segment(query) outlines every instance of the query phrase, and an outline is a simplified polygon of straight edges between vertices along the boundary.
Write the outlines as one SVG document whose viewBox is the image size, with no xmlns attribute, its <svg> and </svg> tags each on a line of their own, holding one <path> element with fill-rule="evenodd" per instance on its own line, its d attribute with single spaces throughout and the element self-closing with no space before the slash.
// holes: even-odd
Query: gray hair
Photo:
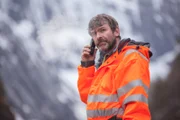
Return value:
<svg viewBox="0 0 180 120">
<path fill-rule="evenodd" d="M 90 35 L 90 31 L 94 30 L 96 28 L 101 26 L 105 24 L 108 24 L 113 32 L 114 32 L 117 27 L 119 27 L 118 24 L 118 23 L 112 16 L 105 14 L 99 14 L 97 15 L 91 19 L 89 23 L 88 30 L 88 31 Z"/>
</svg>

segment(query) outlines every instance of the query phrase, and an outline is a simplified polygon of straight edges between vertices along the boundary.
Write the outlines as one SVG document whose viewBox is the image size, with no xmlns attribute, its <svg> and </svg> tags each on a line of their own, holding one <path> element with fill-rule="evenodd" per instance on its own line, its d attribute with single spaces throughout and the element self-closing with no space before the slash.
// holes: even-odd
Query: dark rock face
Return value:
<svg viewBox="0 0 180 120">
<path fill-rule="evenodd" d="M 178 54 L 175 60 L 172 64 L 172 66 L 170 74 L 169 74 L 167 79 L 163 80 L 157 80 L 159 81 L 151 84 L 152 88 L 150 92 L 150 97 L 149 101 L 152 115 L 152 120 L 179 120 L 180 118 L 180 95 L 179 93 L 180 89 L 179 84 L 180 86 L 180 73 L 179 75 L 180 67 L 180 54 Z"/>
<path fill-rule="evenodd" d="M 11 110 L 10 108 L 11 108 L 8 104 L 6 97 L 4 86 L 2 82 L 1 75 L 0 78 L 0 119 L 3 120 L 15 120 L 14 114 Z"/>
</svg>

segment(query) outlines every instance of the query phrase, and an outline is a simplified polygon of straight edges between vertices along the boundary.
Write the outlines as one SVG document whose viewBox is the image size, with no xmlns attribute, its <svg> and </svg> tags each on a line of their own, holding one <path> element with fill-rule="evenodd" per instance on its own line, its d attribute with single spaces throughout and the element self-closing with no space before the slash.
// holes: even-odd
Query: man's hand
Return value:
<svg viewBox="0 0 180 120">
<path fill-rule="evenodd" d="M 85 62 L 89 61 L 93 61 L 94 60 L 96 55 L 97 49 L 94 50 L 94 54 L 92 55 L 90 55 L 90 45 L 87 45 L 83 48 L 81 56 L 81 61 Z"/>
</svg>

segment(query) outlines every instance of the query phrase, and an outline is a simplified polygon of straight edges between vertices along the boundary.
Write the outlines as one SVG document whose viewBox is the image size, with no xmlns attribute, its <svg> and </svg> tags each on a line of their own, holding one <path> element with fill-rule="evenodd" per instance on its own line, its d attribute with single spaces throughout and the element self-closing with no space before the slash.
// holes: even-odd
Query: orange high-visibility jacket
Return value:
<svg viewBox="0 0 180 120">
<path fill-rule="evenodd" d="M 87 120 L 107 120 L 116 114 L 118 118 L 122 118 L 122 120 L 150 120 L 151 117 L 148 105 L 148 90 L 150 86 L 149 59 L 150 61 L 149 48 L 144 46 L 138 46 L 138 50 L 136 45 L 132 45 L 128 46 L 126 44 L 123 48 L 119 54 L 118 50 L 114 53 L 96 70 L 94 66 L 87 67 L 78 66 L 78 71 L 79 75 L 78 82 L 78 88 L 81 100 L 87 105 Z"/>
</svg>

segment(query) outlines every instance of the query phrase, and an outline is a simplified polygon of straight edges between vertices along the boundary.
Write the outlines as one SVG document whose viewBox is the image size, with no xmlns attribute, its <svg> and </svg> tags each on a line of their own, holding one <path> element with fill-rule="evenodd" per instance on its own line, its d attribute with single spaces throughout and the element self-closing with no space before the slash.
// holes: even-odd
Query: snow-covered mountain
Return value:
<svg viewBox="0 0 180 120">
<path fill-rule="evenodd" d="M 85 111 L 85 106 L 80 101 L 76 86 L 77 78 L 77 71 L 76 67 L 80 64 L 80 54 L 82 47 L 90 42 L 90 37 L 87 32 L 87 25 L 90 19 L 95 15 L 99 13 L 106 13 L 115 17 L 119 22 L 122 37 L 129 37 L 136 40 L 150 42 L 155 56 L 152 59 L 155 63 L 151 65 L 157 66 L 157 58 L 161 60 L 161 55 L 168 53 L 174 50 L 176 36 L 180 34 L 179 0 L 165 0 L 167 1 L 159 0 L 95 0 L 50 0 L 0 0 L 0 61 L 2 65 L 1 71 L 8 95 L 9 102 L 16 114 L 18 120 L 66 120 L 81 120 L 86 118 Z M 166 66 L 168 62 L 167 61 L 158 68 L 163 69 L 162 65 Z M 151 67 L 153 72 L 158 69 L 155 67 Z"/>
</svg>

